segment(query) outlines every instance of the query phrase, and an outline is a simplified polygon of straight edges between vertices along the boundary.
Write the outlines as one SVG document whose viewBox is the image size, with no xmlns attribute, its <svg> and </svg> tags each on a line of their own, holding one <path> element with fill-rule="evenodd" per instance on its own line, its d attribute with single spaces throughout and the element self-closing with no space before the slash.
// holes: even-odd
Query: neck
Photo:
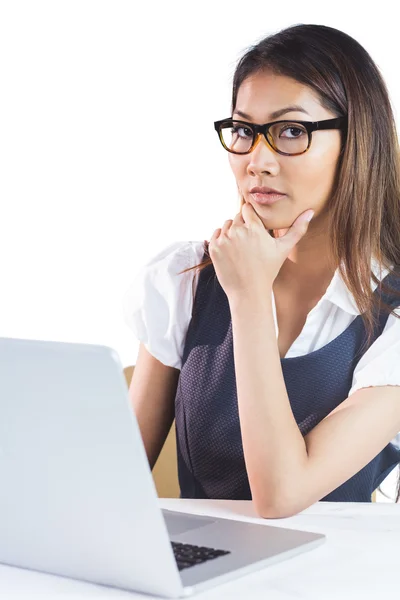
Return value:
<svg viewBox="0 0 400 600">
<path fill-rule="evenodd" d="M 326 227 L 321 226 L 318 222 L 311 221 L 307 232 L 295 246 L 282 266 L 276 280 L 279 283 L 302 287 L 306 281 L 310 284 L 318 282 L 322 284 L 331 280 L 336 269 L 330 256 L 329 239 L 327 235 Z M 275 236 L 282 237 L 289 229 L 282 229 L 280 230 L 275 230 Z"/>
</svg>

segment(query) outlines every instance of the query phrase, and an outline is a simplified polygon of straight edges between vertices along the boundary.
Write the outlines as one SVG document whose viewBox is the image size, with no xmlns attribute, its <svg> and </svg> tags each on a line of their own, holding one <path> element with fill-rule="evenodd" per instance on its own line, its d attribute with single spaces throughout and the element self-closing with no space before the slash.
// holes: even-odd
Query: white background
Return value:
<svg viewBox="0 0 400 600">
<path fill-rule="evenodd" d="M 369 51 L 385 76 L 395 109 L 400 105 L 400 81 L 398 75 L 398 24 L 381 2 L 372 9 L 355 10 L 349 2 L 328 3 L 247 1 L 157 2 L 67 0 L 8 1 L 0 2 L 0 267 L 0 336 L 107 344 L 117 350 L 124 365 L 135 364 L 138 344 L 123 318 L 122 298 L 139 268 L 161 249 L 174 241 L 209 239 L 214 230 L 236 214 L 239 205 L 234 179 L 212 123 L 229 115 L 232 76 L 237 61 L 246 48 L 264 36 L 299 22 L 335 26 L 356 38 Z"/>
<path fill-rule="evenodd" d="M 0 267 L 0 336 L 107 344 L 117 350 L 124 366 L 135 363 L 139 345 L 123 318 L 122 298 L 138 270 L 155 254 L 173 241 L 209 239 L 215 229 L 238 212 L 238 197 L 226 154 L 219 143 L 212 121 L 229 116 L 232 76 L 236 63 L 246 48 L 268 34 L 297 23 L 315 23 L 336 27 L 355 37 L 371 54 L 386 80 L 396 115 L 400 104 L 400 81 L 398 75 L 398 20 L 391 18 L 390 1 L 355 8 L 351 3 L 240 1 L 156 2 L 69 0 L 8 1 L 0 2 Z"/>
</svg>

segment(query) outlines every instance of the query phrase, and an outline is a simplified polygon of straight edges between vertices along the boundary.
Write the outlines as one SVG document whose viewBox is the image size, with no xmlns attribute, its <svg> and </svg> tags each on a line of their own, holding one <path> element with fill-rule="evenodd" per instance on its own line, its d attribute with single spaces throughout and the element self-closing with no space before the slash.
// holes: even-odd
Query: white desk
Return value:
<svg viewBox="0 0 400 600">
<path fill-rule="evenodd" d="M 318 503 L 294 517 L 276 520 L 255 519 L 251 503 L 246 501 L 226 501 L 162 499 L 159 504 L 164 508 L 248 521 L 257 521 L 274 525 L 325 533 L 327 537 L 326 542 L 317 548 L 205 592 L 193 597 L 203 600 L 243 599 L 284 600 L 380 600 L 400 596 L 400 553 L 399 549 L 400 531 L 400 504 L 374 503 Z M 52 600 L 59 598 L 63 600 L 104 599 L 117 600 L 139 598 L 148 600 L 151 596 L 133 593 L 44 574 L 0 565 L 0 598 L 6 600 Z"/>
</svg>

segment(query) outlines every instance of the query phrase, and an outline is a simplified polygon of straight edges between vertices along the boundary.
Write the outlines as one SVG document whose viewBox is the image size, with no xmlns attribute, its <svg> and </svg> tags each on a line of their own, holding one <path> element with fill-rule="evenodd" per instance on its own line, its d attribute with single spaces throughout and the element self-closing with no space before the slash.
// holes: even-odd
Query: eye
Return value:
<svg viewBox="0 0 400 600">
<path fill-rule="evenodd" d="M 301 137 L 302 134 L 306 134 L 307 133 L 304 129 L 304 128 L 294 125 L 290 125 L 283 127 L 280 132 L 280 136 L 285 137 L 289 139 L 293 139 Z M 282 133 L 288 133 L 288 135 L 286 135 L 282 136 Z"/>
<path fill-rule="evenodd" d="M 246 127 L 242 125 L 233 125 L 231 129 L 231 134 L 234 135 L 238 136 L 240 138 L 245 139 L 252 138 L 253 136 L 253 132 L 251 128 Z"/>
</svg>

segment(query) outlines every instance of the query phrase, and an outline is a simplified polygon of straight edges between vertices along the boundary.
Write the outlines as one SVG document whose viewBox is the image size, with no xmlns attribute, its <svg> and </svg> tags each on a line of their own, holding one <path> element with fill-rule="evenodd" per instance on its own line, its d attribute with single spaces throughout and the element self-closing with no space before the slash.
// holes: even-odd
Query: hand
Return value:
<svg viewBox="0 0 400 600">
<path fill-rule="evenodd" d="M 297 218 L 284 236 L 280 238 L 273 238 L 268 231 L 250 203 L 246 202 L 233 220 L 227 220 L 222 227 L 216 230 L 211 237 L 208 248 L 219 282 L 229 299 L 239 296 L 243 293 L 259 293 L 264 294 L 271 291 L 273 283 L 290 252 L 307 231 L 309 223 L 306 219 L 315 213 L 311 210 L 305 211 Z"/>
</svg>

